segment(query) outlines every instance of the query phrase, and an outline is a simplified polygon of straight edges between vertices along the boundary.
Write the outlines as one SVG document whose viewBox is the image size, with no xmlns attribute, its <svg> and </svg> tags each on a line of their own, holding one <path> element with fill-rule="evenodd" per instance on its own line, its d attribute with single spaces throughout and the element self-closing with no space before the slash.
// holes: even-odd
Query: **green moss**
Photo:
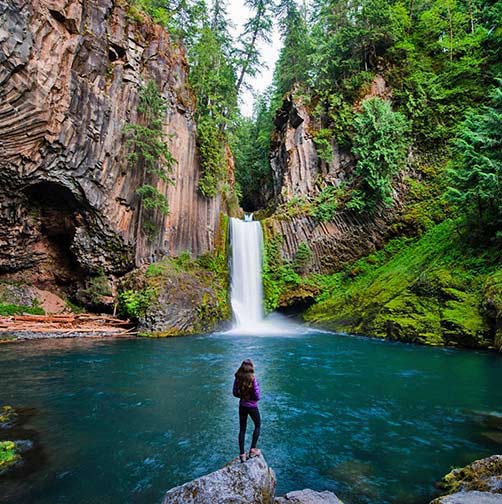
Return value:
<svg viewBox="0 0 502 504">
<path fill-rule="evenodd" d="M 492 346 L 494 340 L 483 313 L 483 281 L 489 275 L 498 275 L 499 270 L 495 251 L 487 250 L 480 255 L 465 249 L 465 245 L 456 233 L 456 222 L 446 221 L 433 227 L 419 239 L 392 242 L 384 249 L 347 267 L 345 271 L 328 277 L 318 277 L 313 281 L 321 288 L 321 293 L 317 298 L 318 303 L 309 309 L 304 316 L 306 320 L 335 330 L 434 345 L 445 344 L 468 346 Z"/>
<path fill-rule="evenodd" d="M 438 485 L 445 494 L 450 494 L 462 491 L 473 491 L 492 492 L 493 479 L 499 477 L 502 471 L 502 460 L 497 455 L 476 461 L 469 465 L 462 468 L 456 468 L 442 478 Z"/>
<path fill-rule="evenodd" d="M 16 444 L 12 441 L 0 441 L 0 474 L 4 472 L 19 461 L 21 460 L 21 456 L 17 452 L 16 448 Z"/>
</svg>

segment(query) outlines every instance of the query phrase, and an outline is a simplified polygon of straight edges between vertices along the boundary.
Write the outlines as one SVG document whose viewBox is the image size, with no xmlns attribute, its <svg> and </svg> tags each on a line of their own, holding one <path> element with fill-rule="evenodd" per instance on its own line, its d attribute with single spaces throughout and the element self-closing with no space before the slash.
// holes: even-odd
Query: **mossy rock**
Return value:
<svg viewBox="0 0 502 504">
<path fill-rule="evenodd" d="M 443 477 L 437 486 L 446 494 L 461 492 L 475 491 L 488 492 L 502 494 L 502 455 L 495 455 L 487 458 L 478 460 L 462 468 L 455 469 Z"/>
<path fill-rule="evenodd" d="M 490 329 L 494 341 L 494 345 L 498 350 L 502 350 L 502 271 L 496 271 L 496 272 L 488 276 L 483 286 L 483 293 L 482 310 Z"/>
<path fill-rule="evenodd" d="M 0 441 L 0 475 L 4 474 L 18 464 L 21 460 L 21 456 L 18 452 L 15 441 Z"/>
<path fill-rule="evenodd" d="M 4 405 L 0 407 L 0 429 L 4 429 L 12 427 L 16 421 L 18 417 L 16 410 L 12 406 L 8 405 Z"/>
<path fill-rule="evenodd" d="M 230 318 L 230 305 L 228 295 L 228 268 L 226 254 L 226 228 L 218 235 L 216 251 L 212 254 L 206 254 L 196 259 L 191 258 L 187 252 L 137 269 L 123 277 L 119 285 L 119 301 L 122 313 L 138 322 L 139 335 L 151 337 L 166 337 L 201 333 L 213 331 L 221 322 Z M 225 219 L 222 228 L 227 224 Z"/>
<path fill-rule="evenodd" d="M 307 310 L 304 315 L 306 321 L 332 330 L 434 345 L 443 344 L 468 347 L 502 347 L 502 273 L 484 259 L 474 258 L 466 252 L 456 233 L 454 222 L 444 222 L 429 230 L 425 235 L 414 241 L 399 244 L 398 250 L 384 250 L 378 253 L 378 260 L 361 259 L 342 272 L 332 276 L 335 281 L 325 281 L 328 292 L 320 294 L 318 302 Z M 489 276 L 485 271 L 489 268 L 493 269 Z M 357 275 L 351 274 L 357 270 Z"/>
<path fill-rule="evenodd" d="M 434 345 L 440 345 L 444 343 L 441 334 L 440 320 L 438 303 L 433 299 L 425 297 L 420 297 L 410 291 L 405 291 L 384 305 L 382 309 L 375 319 L 372 324 L 372 330 L 379 336 L 383 336 L 390 339 Z"/>
<path fill-rule="evenodd" d="M 459 344 L 463 346 L 472 347 L 488 346 L 489 343 L 484 336 L 486 332 L 485 324 L 479 309 L 480 298 L 475 294 L 465 293 L 455 290 L 457 296 L 455 300 L 446 301 L 441 312 L 441 324 L 443 336 L 448 343 Z"/>
</svg>

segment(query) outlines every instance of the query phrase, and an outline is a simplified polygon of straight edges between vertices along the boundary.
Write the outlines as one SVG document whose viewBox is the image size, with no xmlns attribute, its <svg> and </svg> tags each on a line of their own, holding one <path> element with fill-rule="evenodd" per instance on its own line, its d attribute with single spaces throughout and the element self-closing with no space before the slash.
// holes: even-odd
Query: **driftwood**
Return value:
<svg viewBox="0 0 502 504">
<path fill-rule="evenodd" d="M 118 336 L 130 336 L 136 334 L 132 322 L 128 320 L 124 320 L 105 314 L 101 315 L 86 313 L 81 314 L 41 315 L 16 315 L 5 317 L 0 317 L 0 338 L 2 332 L 28 333 L 55 333 L 59 334 L 64 333 L 72 334 L 77 333 L 103 333 L 103 335 Z"/>
</svg>

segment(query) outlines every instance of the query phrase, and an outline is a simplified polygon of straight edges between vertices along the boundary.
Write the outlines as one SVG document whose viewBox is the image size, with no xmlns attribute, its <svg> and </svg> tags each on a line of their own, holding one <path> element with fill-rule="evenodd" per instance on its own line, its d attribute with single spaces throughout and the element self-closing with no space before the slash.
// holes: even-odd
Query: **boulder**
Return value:
<svg viewBox="0 0 502 504">
<path fill-rule="evenodd" d="M 303 490 L 290 492 L 282 496 L 275 499 L 275 504 L 343 504 L 341 500 L 333 493 L 329 491 L 318 492 L 310 489 L 305 489 Z"/>
<path fill-rule="evenodd" d="M 493 455 L 493 456 L 475 461 L 469 465 L 462 468 L 455 469 L 446 475 L 437 485 L 448 495 L 440 497 L 431 502 L 431 504 L 481 504 L 502 503 L 502 455 Z"/>
<path fill-rule="evenodd" d="M 273 504 L 276 484 L 276 478 L 274 472 L 267 464 L 262 455 L 249 460 L 245 463 L 240 463 L 239 459 L 234 460 L 224 467 L 214 472 L 169 490 L 165 495 L 162 504 L 257 504 Z"/>
<path fill-rule="evenodd" d="M 164 337 L 203 333 L 213 331 L 221 322 L 230 318 L 230 306 L 228 302 L 228 274 L 225 255 L 221 254 L 217 257 L 206 255 L 195 261 L 184 255 L 177 258 L 169 258 L 153 264 L 139 268 L 124 276 L 119 285 L 119 295 L 120 309 L 123 314 L 138 321 L 139 334 L 143 336 L 156 337 Z"/>
<path fill-rule="evenodd" d="M 502 504 L 502 495 L 498 494 L 494 494 L 487 492 L 472 491 L 470 492 L 459 492 L 446 496 L 438 498 L 431 502 L 431 504 Z"/>
</svg>

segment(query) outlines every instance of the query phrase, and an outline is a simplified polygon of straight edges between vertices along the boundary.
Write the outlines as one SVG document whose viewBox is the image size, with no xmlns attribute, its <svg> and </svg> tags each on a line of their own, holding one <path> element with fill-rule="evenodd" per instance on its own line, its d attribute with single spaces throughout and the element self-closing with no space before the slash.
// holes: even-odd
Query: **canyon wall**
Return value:
<svg viewBox="0 0 502 504">
<path fill-rule="evenodd" d="M 188 68 L 183 49 L 169 38 L 169 34 L 123 2 L 108 0 L 0 0 L 0 273 L 7 277 L 37 280 L 39 284 L 64 283 L 77 274 L 105 273 L 119 275 L 140 264 L 187 250 L 195 256 L 212 249 L 222 207 L 221 197 L 206 199 L 197 192 L 199 169 L 193 113 L 194 99 L 187 85 Z M 169 108 L 162 124 L 165 138 L 176 161 L 171 176 L 174 184 L 157 183 L 157 187 L 167 198 L 171 209 L 168 216 L 156 215 L 157 233 L 149 236 L 141 229 L 139 200 L 136 190 L 142 183 L 143 175 L 130 161 L 124 125 L 138 121 L 139 88 L 150 80 L 154 80 Z"/>
<path fill-rule="evenodd" d="M 333 154 L 329 163 L 319 157 L 314 140 L 313 134 L 318 125 L 314 124 L 307 108 L 300 99 L 290 94 L 285 99 L 282 107 L 275 120 L 276 130 L 272 141 L 271 164 L 274 181 L 275 201 L 278 207 L 274 215 L 264 220 L 264 226 L 269 236 L 282 235 L 282 254 L 285 259 L 292 261 L 302 241 L 307 244 L 313 252 L 311 271 L 324 273 L 336 271 L 343 263 L 371 253 L 380 247 L 389 236 L 389 226 L 399 213 L 406 188 L 402 181 L 402 176 L 394 182 L 394 206 L 389 209 L 382 208 L 373 215 L 364 214 L 342 208 L 329 222 L 322 222 L 304 212 L 293 216 L 282 210 L 295 199 L 308 198 L 313 199 L 320 191 L 322 184 L 329 183 L 337 187 L 344 182 L 349 180 L 353 174 L 356 162 L 351 153 L 343 150 L 333 140 L 331 145 Z M 381 76 L 377 76 L 359 103 L 365 99 L 376 96 L 387 99 L 391 96 L 390 90 Z"/>
</svg>

